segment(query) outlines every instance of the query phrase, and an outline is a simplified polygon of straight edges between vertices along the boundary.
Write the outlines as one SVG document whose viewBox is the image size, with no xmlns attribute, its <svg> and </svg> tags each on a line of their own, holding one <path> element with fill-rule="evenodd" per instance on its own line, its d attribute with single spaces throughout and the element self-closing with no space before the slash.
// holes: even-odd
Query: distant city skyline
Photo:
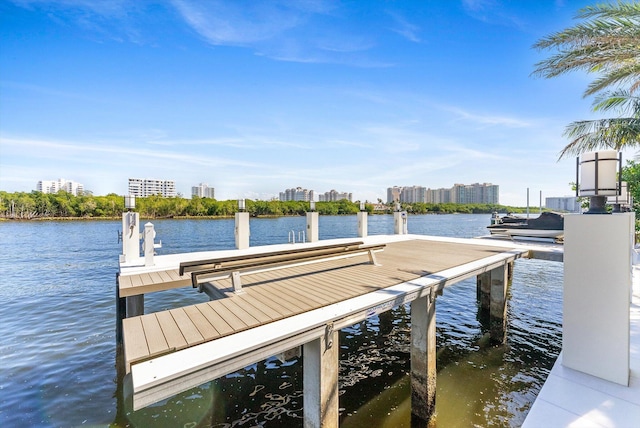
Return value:
<svg viewBox="0 0 640 428">
<path fill-rule="evenodd" d="M 403 203 L 474 203 L 499 204 L 499 186 L 491 183 L 482 183 L 464 184 L 456 183 L 452 187 L 434 189 L 423 186 L 398 186 L 388 187 L 386 193 L 386 202 L 391 203 L 397 200 Z M 176 180 L 167 180 L 155 178 L 129 178 L 127 195 L 139 197 L 145 197 L 153 195 L 160 195 L 164 197 L 200 197 L 215 198 L 215 188 L 205 183 L 200 183 L 191 187 L 191 194 L 184 194 L 176 191 Z M 281 201 L 336 201 L 345 199 L 351 202 L 355 199 L 351 192 L 340 192 L 333 189 L 329 191 L 320 193 L 312 189 L 304 189 L 299 186 L 262 198 L 253 198 L 264 200 L 277 199 Z M 61 178 L 56 181 L 39 181 L 34 190 L 46 193 L 55 193 L 59 190 L 64 190 L 79 195 L 86 191 L 98 195 L 90 189 L 85 189 L 82 184 Z M 373 200 L 365 200 L 372 203 L 385 198 L 377 198 Z"/>
<path fill-rule="evenodd" d="M 176 192 L 188 196 L 196 183 L 213 183 L 217 199 L 270 199 L 288 182 L 310 189 L 349 191 L 355 200 L 384 200 L 389 183 L 428 183 L 433 188 L 444 188 L 454 183 L 499 182 L 502 205 L 525 206 L 527 187 L 546 196 L 569 196 L 575 176 L 575 159 L 557 159 L 567 141 L 562 131 L 572 121 L 599 118 L 582 94 L 594 76 L 576 72 L 550 80 L 530 76 L 536 63 L 553 54 L 532 49 L 534 42 L 577 23 L 572 18 L 580 8 L 594 4 L 594 0 L 549 0 L 516 2 L 503 0 L 460 0 L 425 2 L 340 2 L 321 0 L 311 2 L 170 0 L 166 2 L 5 0 L 0 6 L 0 190 L 29 192 L 39 177 L 72 177 L 96 194 L 126 194 L 128 177 L 169 177 L 176 182 Z"/>
</svg>

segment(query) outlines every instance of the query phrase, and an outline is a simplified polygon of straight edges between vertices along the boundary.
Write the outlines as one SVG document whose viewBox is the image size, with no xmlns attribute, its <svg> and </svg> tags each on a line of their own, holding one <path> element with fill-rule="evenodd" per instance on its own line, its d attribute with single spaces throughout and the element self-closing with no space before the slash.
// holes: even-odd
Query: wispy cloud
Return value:
<svg viewBox="0 0 640 428">
<path fill-rule="evenodd" d="M 510 13 L 503 1 L 497 0 L 462 0 L 463 8 L 468 15 L 477 20 L 490 24 L 518 28 L 523 28 L 524 24 L 520 18 Z"/>
<path fill-rule="evenodd" d="M 10 0 L 15 4 L 21 7 L 29 9 L 41 8 L 46 9 L 49 18 L 63 25 L 74 24 L 87 31 L 87 37 L 92 37 L 100 40 L 111 40 L 119 42 L 127 41 L 138 44 L 143 44 L 149 35 L 143 35 L 136 24 L 139 16 L 143 15 L 148 4 L 144 2 L 133 2 L 126 0 L 103 0 L 99 1 L 91 0 Z"/>
<path fill-rule="evenodd" d="M 444 110 L 453 113 L 455 117 L 454 120 L 460 120 L 484 126 L 500 126 L 510 128 L 521 128 L 530 127 L 532 124 L 527 121 L 513 117 L 496 115 L 488 115 L 469 112 L 460 108 L 447 106 L 442 108 Z"/>
<path fill-rule="evenodd" d="M 214 45 L 232 45 L 245 46 L 258 42 L 271 39 L 301 24 L 305 17 L 303 12 L 295 8 L 291 8 L 277 2 L 237 2 L 211 1 L 207 2 L 180 0 L 173 0 L 173 4 L 186 22 L 190 26 L 210 43 Z"/>
<path fill-rule="evenodd" d="M 341 26 L 335 21 L 321 19 L 335 12 L 340 6 L 334 2 L 320 1 L 293 2 L 285 1 L 252 1 L 248 2 L 173 0 L 172 3 L 185 22 L 208 43 L 217 46 L 237 46 L 251 49 L 258 55 L 281 61 L 308 63 L 333 63 L 364 67 L 387 67 L 392 64 L 370 58 L 362 54 L 375 47 L 375 42 L 368 34 L 355 32 L 348 27 Z"/>
<path fill-rule="evenodd" d="M 394 26 L 390 29 L 399 34 L 408 40 L 417 43 L 422 41 L 418 35 L 420 31 L 419 27 L 407 21 L 404 17 L 397 13 L 393 12 L 388 12 L 388 15 L 391 16 L 394 22 Z"/>
</svg>

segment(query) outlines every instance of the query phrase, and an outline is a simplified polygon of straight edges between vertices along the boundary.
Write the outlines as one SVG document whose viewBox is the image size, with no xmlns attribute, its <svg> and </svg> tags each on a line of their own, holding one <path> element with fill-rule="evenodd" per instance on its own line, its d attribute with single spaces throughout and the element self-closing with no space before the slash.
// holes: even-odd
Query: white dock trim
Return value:
<svg viewBox="0 0 640 428">
<path fill-rule="evenodd" d="M 623 428 L 640 426 L 640 265 L 634 265 L 633 270 L 633 291 L 630 312 L 630 379 L 627 387 L 564 367 L 561 363 L 562 355 L 559 356 L 551 372 L 527 416 L 523 428 L 553 427 L 612 427 Z"/>
</svg>

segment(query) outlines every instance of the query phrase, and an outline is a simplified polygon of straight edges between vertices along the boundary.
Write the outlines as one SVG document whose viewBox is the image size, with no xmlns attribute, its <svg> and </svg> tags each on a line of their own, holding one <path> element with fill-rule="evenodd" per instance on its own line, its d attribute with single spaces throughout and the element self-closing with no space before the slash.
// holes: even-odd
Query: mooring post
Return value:
<svg viewBox="0 0 640 428">
<path fill-rule="evenodd" d="M 149 222 L 144 225 L 144 250 L 145 266 L 154 266 L 154 242 L 156 234 L 153 223 Z"/>
<path fill-rule="evenodd" d="M 304 428 L 337 428 L 339 423 L 338 377 L 339 371 L 339 355 L 338 332 L 333 330 L 333 324 L 328 324 L 324 336 L 303 345 L 303 394 Z"/>
<path fill-rule="evenodd" d="M 490 270 L 491 279 L 490 304 L 490 335 L 493 342 L 503 343 L 506 339 L 506 303 L 508 279 L 508 268 L 506 264 Z"/>
<path fill-rule="evenodd" d="M 319 239 L 319 215 L 317 211 L 306 212 L 306 225 L 307 229 L 306 234 L 308 242 L 317 242 Z"/>
<path fill-rule="evenodd" d="M 358 237 L 366 237 L 368 233 L 368 225 L 367 220 L 368 222 L 368 215 L 366 211 L 360 211 L 357 213 L 358 229 Z"/>
<path fill-rule="evenodd" d="M 407 211 L 394 211 L 394 234 L 408 234 L 407 215 Z"/>
<path fill-rule="evenodd" d="M 139 213 L 130 211 L 122 214 L 122 246 L 123 244 L 121 262 L 129 262 L 136 261 L 140 256 L 140 241 L 139 218 Z"/>
<path fill-rule="evenodd" d="M 427 424 L 435 412 L 436 398 L 436 329 L 435 293 L 411 301 L 411 413 L 412 425 Z"/>
<path fill-rule="evenodd" d="M 249 219 L 249 213 L 244 211 L 240 212 L 235 212 L 235 244 L 237 249 L 244 249 L 249 247 L 250 230 Z"/>
</svg>

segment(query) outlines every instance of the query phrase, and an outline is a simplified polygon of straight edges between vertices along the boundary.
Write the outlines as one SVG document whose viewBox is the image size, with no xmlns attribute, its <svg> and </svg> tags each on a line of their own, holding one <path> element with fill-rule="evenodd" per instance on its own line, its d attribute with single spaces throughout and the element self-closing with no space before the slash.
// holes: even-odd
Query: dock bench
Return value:
<svg viewBox="0 0 640 428">
<path fill-rule="evenodd" d="M 340 258 L 353 257 L 359 255 L 368 255 L 370 264 L 378 265 L 374 252 L 383 250 L 386 244 L 370 244 L 366 245 L 361 241 L 347 243 L 319 246 L 271 252 L 267 252 L 230 257 L 186 262 L 181 263 L 179 269 L 179 276 L 191 274 L 192 286 L 202 292 L 203 288 L 202 284 L 207 281 L 231 277 L 234 290 L 237 294 L 242 292 L 241 275 L 285 268 L 303 264 L 307 264 Z"/>
</svg>

